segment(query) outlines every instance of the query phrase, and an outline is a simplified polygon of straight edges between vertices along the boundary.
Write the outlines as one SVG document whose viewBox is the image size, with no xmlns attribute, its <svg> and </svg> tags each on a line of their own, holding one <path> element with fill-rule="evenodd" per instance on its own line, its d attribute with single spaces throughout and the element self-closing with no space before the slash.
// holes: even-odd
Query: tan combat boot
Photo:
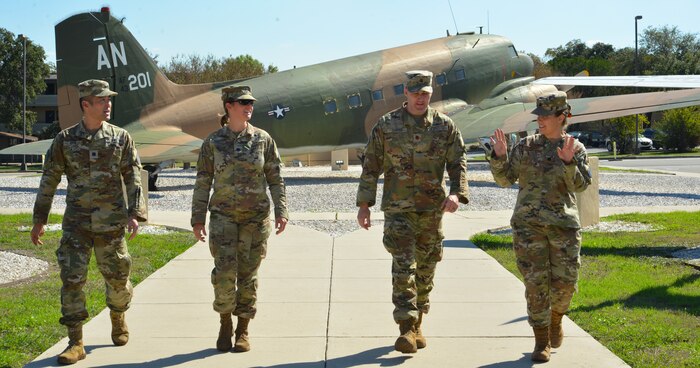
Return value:
<svg viewBox="0 0 700 368">
<path fill-rule="evenodd" d="M 129 333 L 127 325 L 125 321 L 125 312 L 120 312 L 110 311 L 110 316 L 112 327 L 111 337 L 114 345 L 121 346 L 126 345 L 129 339 Z"/>
<path fill-rule="evenodd" d="M 415 329 L 413 320 L 407 319 L 409 320 L 403 320 L 399 322 L 400 332 L 401 335 L 398 337 L 395 343 L 395 350 L 404 353 L 416 353 L 417 349 Z"/>
<path fill-rule="evenodd" d="M 564 336 L 562 326 L 562 317 L 565 315 L 554 311 L 553 310 L 551 315 L 550 334 L 550 342 L 552 348 L 559 348 L 562 344 Z"/>
<path fill-rule="evenodd" d="M 248 318 L 238 317 L 238 322 L 237 327 L 235 331 L 235 344 L 233 348 L 234 352 L 246 352 L 250 350 L 250 346 L 248 338 L 248 326 L 250 319 Z"/>
<path fill-rule="evenodd" d="M 229 351 L 232 347 L 231 336 L 232 338 L 232 319 L 230 313 L 221 313 L 220 316 L 220 328 L 219 335 L 217 340 L 216 345 L 217 350 L 224 352 Z"/>
<path fill-rule="evenodd" d="M 414 326 L 415 326 L 415 332 L 416 338 L 415 336 L 416 344 L 417 348 L 420 349 L 424 348 L 427 346 L 427 342 L 426 338 L 422 335 L 421 325 L 422 323 L 423 313 L 419 313 L 419 317 Z"/>
<path fill-rule="evenodd" d="M 544 362 L 548 362 L 550 359 L 550 349 L 551 349 L 549 341 L 549 329 L 548 325 L 543 327 L 533 327 L 536 343 L 534 350 L 531 357 L 531 361 Z"/>
<path fill-rule="evenodd" d="M 69 343 L 68 347 L 58 356 L 57 360 L 59 364 L 73 364 L 81 360 L 86 358 L 86 351 L 85 353 L 82 337 L 82 324 L 74 327 L 68 327 L 68 331 Z"/>
</svg>

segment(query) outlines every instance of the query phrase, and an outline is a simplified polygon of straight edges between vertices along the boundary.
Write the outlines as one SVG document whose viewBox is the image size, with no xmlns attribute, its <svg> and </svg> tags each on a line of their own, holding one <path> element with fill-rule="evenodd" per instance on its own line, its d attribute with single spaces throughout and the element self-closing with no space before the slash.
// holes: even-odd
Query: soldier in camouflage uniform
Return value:
<svg viewBox="0 0 700 368">
<path fill-rule="evenodd" d="M 429 294 L 432 289 L 436 265 L 442 258 L 442 239 L 441 222 L 444 211 L 453 212 L 457 210 L 460 202 L 466 204 L 468 200 L 465 148 L 461 134 L 450 118 L 429 107 L 430 98 L 432 94 L 432 73 L 428 71 L 410 71 L 404 91 L 408 101 L 400 108 L 390 112 L 379 119 L 372 131 L 364 153 L 363 166 L 357 195 L 358 221 L 361 227 L 367 229 L 371 226 L 369 208 L 375 204 L 377 184 L 380 175 L 384 174 L 383 195 L 381 205 L 385 220 L 383 244 L 392 256 L 393 318 L 399 325 L 400 335 L 395 344 L 395 349 L 404 353 L 414 353 L 427 343 L 421 331 L 423 315 L 429 311 Z M 443 176 L 446 168 L 450 181 L 449 196 L 445 192 Z"/>
<path fill-rule="evenodd" d="M 518 267 L 524 278 L 529 321 L 534 330 L 536 345 L 531 359 L 535 361 L 548 361 L 550 357 L 550 347 L 560 347 L 563 339 L 561 319 L 567 311 L 576 288 L 580 263 L 581 232 L 575 193 L 584 191 L 592 181 L 585 146 L 564 132 L 570 111 L 564 91 L 537 98 L 537 107 L 531 112 L 538 116 L 539 133 L 524 138 L 514 145 L 508 155 L 505 134 L 499 128 L 491 139 L 493 150 L 490 160 L 491 170 L 497 184 L 505 188 L 518 182 L 519 192 L 511 223 L 513 230 L 513 245 Z"/>
<path fill-rule="evenodd" d="M 71 364 L 85 358 L 82 336 L 82 325 L 88 314 L 85 304 L 85 295 L 82 289 L 86 281 L 89 262 L 93 248 L 99 269 L 106 282 L 106 299 L 112 323 L 112 339 L 114 344 L 120 346 L 128 342 L 129 333 L 124 318 L 124 312 L 129 308 L 132 295 L 132 287 L 129 278 L 132 261 L 125 240 L 125 230 L 130 231 L 129 241 L 138 233 L 138 221 L 146 221 L 145 204 L 141 189 L 140 171 L 141 167 L 133 141 L 127 131 L 106 122 L 110 119 L 111 107 L 110 97 L 118 94 L 110 90 L 107 82 L 99 80 L 87 80 L 78 85 L 83 118 L 81 122 L 60 132 L 54 140 L 47 153 L 42 177 L 34 208 L 31 238 L 34 244 L 43 244 L 41 240 L 51 207 L 54 194 L 63 174 L 68 178 L 65 215 L 63 221 L 63 235 L 56 253 L 63 285 L 61 291 L 61 323 L 68 327 L 69 345 L 58 358 L 60 364 Z M 126 189 L 127 204 L 122 189 L 122 179 Z"/>
<path fill-rule="evenodd" d="M 205 221 L 207 209 L 211 212 L 209 228 L 209 246 L 215 265 L 210 277 L 215 290 L 214 310 L 220 314 L 220 330 L 216 345 L 219 351 L 229 351 L 232 347 L 232 314 L 238 317 L 233 348 L 237 353 L 251 350 L 248 338 L 248 326 L 250 319 L 255 318 L 258 280 L 257 271 L 266 253 L 267 240 L 270 234 L 270 205 L 266 190 L 268 186 L 274 205 L 276 235 L 284 231 L 288 217 L 284 182 L 281 173 L 281 163 L 275 142 L 268 133 L 250 124 L 255 99 L 249 86 L 232 86 L 222 89 L 222 99 L 226 113 L 221 120 L 222 128 L 208 136 L 203 142 L 197 165 L 197 177 L 193 193 L 191 222 L 194 234 L 198 240 L 203 241 L 206 234 Z M 213 183 L 213 193 L 209 197 Z"/>
</svg>

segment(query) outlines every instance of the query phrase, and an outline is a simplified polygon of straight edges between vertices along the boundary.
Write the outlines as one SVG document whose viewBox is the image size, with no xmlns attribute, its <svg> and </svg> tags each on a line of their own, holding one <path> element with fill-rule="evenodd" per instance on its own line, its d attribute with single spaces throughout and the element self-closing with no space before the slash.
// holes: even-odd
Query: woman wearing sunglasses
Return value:
<svg viewBox="0 0 700 368">
<path fill-rule="evenodd" d="M 274 205 L 276 235 L 284 231 L 288 217 L 284 181 L 281 175 L 281 163 L 275 142 L 267 132 L 253 126 L 250 122 L 256 100 L 249 86 L 232 86 L 222 89 L 222 99 L 225 113 L 221 118 L 222 128 L 209 135 L 202 144 L 197 165 L 197 176 L 193 194 L 191 223 L 194 235 L 200 241 L 204 241 L 206 236 L 205 223 L 207 208 L 210 212 L 209 245 L 215 266 L 210 275 L 215 294 L 213 309 L 220 314 L 220 330 L 216 344 L 217 350 L 241 352 L 251 350 L 248 338 L 248 323 L 256 314 L 257 271 L 266 253 L 266 243 L 271 231 L 269 217 L 270 205 L 266 190 L 269 189 Z M 234 345 L 231 340 L 233 333 L 232 314 L 238 317 Z"/>
</svg>

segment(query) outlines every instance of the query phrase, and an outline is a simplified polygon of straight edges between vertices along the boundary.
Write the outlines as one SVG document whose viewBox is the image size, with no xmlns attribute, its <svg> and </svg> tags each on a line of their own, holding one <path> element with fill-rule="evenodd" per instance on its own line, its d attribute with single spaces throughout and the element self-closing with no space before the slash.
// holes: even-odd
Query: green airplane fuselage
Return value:
<svg viewBox="0 0 700 368">
<path fill-rule="evenodd" d="M 113 98 L 112 122 L 129 130 L 139 145 L 139 151 L 145 162 L 182 158 L 182 151 L 191 153 L 198 142 L 220 127 L 219 117 L 224 111 L 220 95 L 222 87 L 235 83 L 249 85 L 257 99 L 251 123 L 269 132 L 276 141 L 282 154 L 301 154 L 364 146 L 371 128 L 380 116 L 401 106 L 404 101 L 403 86 L 406 71 L 419 69 L 432 71 L 434 75 L 433 105 L 442 108 L 465 109 L 491 96 L 495 88 L 505 82 L 527 78 L 532 74 L 533 62 L 527 55 L 518 54 L 509 39 L 495 35 L 459 34 L 243 80 L 194 85 L 177 85 L 167 79 L 122 22 L 104 11 L 74 15 L 56 26 L 57 59 L 59 94 L 59 113 L 61 126 L 65 128 L 79 121 L 81 113 L 79 108 L 76 85 L 81 81 L 94 78 L 107 80 L 119 94 Z M 475 139 L 479 136 L 463 131 L 464 139 Z"/>
</svg>

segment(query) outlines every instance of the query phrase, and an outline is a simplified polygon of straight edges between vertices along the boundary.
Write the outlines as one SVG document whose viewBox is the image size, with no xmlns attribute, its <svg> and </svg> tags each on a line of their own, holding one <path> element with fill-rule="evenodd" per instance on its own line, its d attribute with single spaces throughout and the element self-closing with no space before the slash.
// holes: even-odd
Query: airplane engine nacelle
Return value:
<svg viewBox="0 0 700 368">
<path fill-rule="evenodd" d="M 534 103 L 538 97 L 555 92 L 558 90 L 554 85 L 536 85 L 531 83 L 535 77 L 525 77 L 503 82 L 494 88 L 490 96 L 482 101 L 478 106 L 482 110 L 509 104 L 518 103 Z"/>
</svg>

